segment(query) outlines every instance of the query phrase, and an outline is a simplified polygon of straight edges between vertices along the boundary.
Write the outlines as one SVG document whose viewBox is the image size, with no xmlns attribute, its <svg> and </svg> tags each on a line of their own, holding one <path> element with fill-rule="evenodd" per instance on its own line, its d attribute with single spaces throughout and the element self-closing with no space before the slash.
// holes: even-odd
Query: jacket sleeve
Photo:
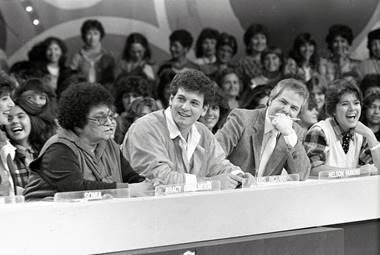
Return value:
<svg viewBox="0 0 380 255">
<path fill-rule="evenodd" d="M 288 170 L 288 173 L 293 174 L 298 173 L 300 176 L 300 180 L 304 180 L 308 178 L 309 176 L 311 167 L 310 160 L 307 154 L 304 146 L 302 141 L 304 140 L 304 132 L 302 132 L 301 128 L 297 127 L 296 126 L 295 130 L 297 134 L 297 142 L 295 146 L 289 150 L 289 155 L 286 164 L 285 168 Z"/>
<path fill-rule="evenodd" d="M 46 181 L 52 185 L 56 187 L 59 192 L 72 191 L 87 190 L 108 189 L 112 189 L 116 188 L 116 183 L 108 183 L 100 181 L 93 181 L 84 179 L 83 174 L 78 161 L 77 157 L 71 149 L 67 146 L 63 144 L 58 143 L 50 146 L 46 151 L 42 159 L 41 164 L 41 168 L 39 172 L 40 176 Z"/>
<path fill-rule="evenodd" d="M 241 171 L 240 167 L 234 165 L 227 159 L 226 158 L 226 154 L 223 149 L 222 147 L 216 139 L 212 134 L 210 131 L 209 137 L 210 141 L 209 148 L 207 151 L 208 168 L 208 172 L 207 177 L 210 177 L 222 174 L 229 173 L 235 170 L 239 170 Z"/>
<path fill-rule="evenodd" d="M 142 176 L 135 172 L 129 163 L 122 154 L 121 150 L 120 152 L 121 166 L 122 178 L 123 182 L 130 183 L 136 183 L 141 182 L 145 180 L 145 177 Z"/>
<path fill-rule="evenodd" d="M 224 126 L 220 129 L 218 131 L 215 136 L 217 140 L 225 152 L 227 157 L 229 156 L 239 142 L 243 133 L 245 126 L 243 122 L 243 118 L 240 117 L 240 112 L 238 109 L 234 109 L 229 115 Z"/>
<path fill-rule="evenodd" d="M 169 156 L 168 150 L 166 146 L 168 142 L 169 137 L 166 138 L 158 131 L 159 127 L 154 127 L 145 121 L 146 122 L 137 121 L 131 126 L 126 135 L 122 145 L 122 151 L 124 156 L 130 163 L 133 169 L 140 174 L 150 179 L 157 178 L 161 180 L 164 184 L 185 183 L 186 179 L 185 173 L 176 172 L 176 163 Z"/>
</svg>

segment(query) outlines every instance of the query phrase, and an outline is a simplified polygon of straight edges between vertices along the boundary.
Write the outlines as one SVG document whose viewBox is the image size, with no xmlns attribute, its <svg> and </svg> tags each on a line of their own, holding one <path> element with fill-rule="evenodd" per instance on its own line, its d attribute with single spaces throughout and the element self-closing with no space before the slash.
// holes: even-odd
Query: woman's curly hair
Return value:
<svg viewBox="0 0 380 255">
<path fill-rule="evenodd" d="M 111 108 L 113 101 L 112 96 L 108 90 L 103 86 L 99 84 L 95 84 L 86 82 L 82 82 L 70 87 L 62 93 L 58 106 L 58 122 L 60 126 L 71 131 L 75 131 L 74 128 L 83 128 L 88 122 L 87 118 L 89 113 L 92 108 L 96 106 L 105 105 Z"/>
</svg>

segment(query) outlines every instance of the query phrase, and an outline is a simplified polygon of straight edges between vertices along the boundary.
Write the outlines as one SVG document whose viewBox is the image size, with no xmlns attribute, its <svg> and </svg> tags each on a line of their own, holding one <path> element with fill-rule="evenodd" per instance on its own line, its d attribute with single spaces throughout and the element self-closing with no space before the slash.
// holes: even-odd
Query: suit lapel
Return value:
<svg viewBox="0 0 380 255">
<path fill-rule="evenodd" d="M 271 156 L 270 157 L 263 174 L 264 176 L 280 174 L 282 172 L 277 173 L 278 168 L 283 160 L 284 157 L 287 156 L 288 150 L 288 148 L 284 139 L 284 136 L 280 134 L 277 138 L 277 140 L 275 148 Z M 281 169 L 283 168 L 282 166 Z"/>
<path fill-rule="evenodd" d="M 257 116 L 256 122 L 252 123 L 252 134 L 251 138 L 252 142 L 252 147 L 255 163 L 255 169 L 257 172 L 260 163 L 261 157 L 261 153 L 263 137 L 264 133 L 265 117 L 266 110 L 263 110 L 258 113 L 258 118 Z"/>
</svg>

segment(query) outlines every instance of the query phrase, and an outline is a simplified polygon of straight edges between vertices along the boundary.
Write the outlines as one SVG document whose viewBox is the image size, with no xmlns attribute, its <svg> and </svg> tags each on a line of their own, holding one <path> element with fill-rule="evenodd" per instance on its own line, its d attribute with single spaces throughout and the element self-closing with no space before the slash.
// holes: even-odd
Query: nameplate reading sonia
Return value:
<svg viewBox="0 0 380 255">
<path fill-rule="evenodd" d="M 82 202 L 91 201 L 104 200 L 116 198 L 128 198 L 129 194 L 128 189 L 108 189 L 104 190 L 88 190 L 84 191 L 66 192 L 60 192 L 56 193 L 54 197 L 54 201 L 59 202 Z"/>
</svg>

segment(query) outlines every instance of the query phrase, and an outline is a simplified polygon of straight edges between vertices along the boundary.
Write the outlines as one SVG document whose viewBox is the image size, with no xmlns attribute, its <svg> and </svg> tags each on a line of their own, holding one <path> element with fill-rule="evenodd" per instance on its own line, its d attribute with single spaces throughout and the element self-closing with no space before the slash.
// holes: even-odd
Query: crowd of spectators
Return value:
<svg viewBox="0 0 380 255">
<path fill-rule="evenodd" d="M 129 34 L 126 38 L 124 49 L 121 56 L 116 56 L 102 45 L 106 30 L 100 21 L 91 19 L 84 22 L 80 30 L 83 46 L 78 52 L 73 52 L 73 59 L 67 59 L 69 50 L 61 38 L 49 37 L 33 46 L 25 61 L 20 61 L 1 71 L 0 92 L 3 100 L 14 100 L 5 109 L 0 109 L 6 116 L 0 123 L 4 132 L 0 133 L 0 142 L 4 146 L 10 142 L 16 148 L 11 152 L 13 163 L 5 156 L 5 168 L 9 168 L 15 185 L 21 189 L 26 187 L 31 170 L 28 164 L 39 157 L 43 168 L 50 166 L 49 148 L 56 148 L 56 143 L 44 148 L 47 140 L 58 133 L 68 138 L 72 143 L 76 138 L 69 132 L 74 132 L 79 137 L 88 137 L 84 119 L 69 125 L 67 120 L 63 120 L 64 112 L 60 112 L 56 104 L 64 99 L 63 107 L 75 107 L 75 100 L 68 98 L 67 92 L 79 98 L 91 97 L 91 83 L 99 98 L 98 104 L 88 103 L 83 119 L 92 112 L 91 106 L 101 107 L 106 104 L 114 121 L 111 138 L 120 145 L 133 122 L 147 114 L 170 106 L 173 95 L 170 91 L 170 85 L 176 74 L 196 69 L 200 71 L 213 81 L 214 93 L 207 98 L 208 106 L 206 113 L 198 119 L 213 133 L 222 128 L 230 111 L 236 108 L 255 109 L 268 107 L 271 90 L 282 80 L 290 78 L 304 83 L 311 97 L 300 110 L 298 123 L 304 129 L 306 151 L 316 169 L 324 167 L 326 156 L 319 145 L 326 145 L 329 138 L 321 130 L 331 128 L 326 124 L 315 125 L 319 121 L 337 120 L 332 125 L 340 125 L 339 113 L 336 100 L 340 100 L 344 93 L 352 95 L 361 107 L 357 108 L 362 132 L 367 135 L 370 129 L 380 140 L 380 28 L 368 33 L 369 59 L 359 60 L 350 58 L 351 48 L 354 37 L 352 29 L 346 25 L 336 24 L 328 28 L 326 40 L 329 56 L 319 56 L 319 47 L 311 34 L 306 32 L 296 35 L 291 49 L 282 49 L 272 44 L 269 31 L 263 24 L 251 24 L 241 38 L 246 46 L 245 55 L 235 60 L 239 39 L 228 33 L 211 28 L 204 28 L 197 37 L 194 47 L 196 59 L 189 59 L 188 54 L 193 47 L 194 36 L 185 29 L 177 29 L 170 34 L 168 47 L 171 58 L 160 63 L 155 61 L 149 45 L 149 38 L 138 32 Z M 46 179 L 59 178 L 65 173 L 60 172 L 53 176 L 45 176 L 41 179 L 34 178 L 34 187 L 48 185 Z M 126 173 L 99 173 L 100 177 L 117 175 L 117 183 L 129 180 Z M 134 182 L 141 182 L 144 178 L 133 171 L 128 164 L 129 173 L 137 178 Z M 339 86 L 343 92 L 330 99 Z M 103 93 L 109 93 L 103 102 L 99 95 Z M 74 189 L 83 188 L 86 184 L 80 183 Z M 368 134 L 368 140 L 374 145 L 375 141 Z M 108 185 L 93 186 L 88 187 L 115 187 Z M 65 149 L 58 146 L 61 156 Z M 371 161 L 363 159 L 364 165 Z M 65 153 L 72 158 L 71 151 Z M 83 86 L 82 90 L 73 87 Z M 57 165 L 59 161 L 50 163 Z M 113 148 L 114 144 L 106 145 Z"/>
</svg>

